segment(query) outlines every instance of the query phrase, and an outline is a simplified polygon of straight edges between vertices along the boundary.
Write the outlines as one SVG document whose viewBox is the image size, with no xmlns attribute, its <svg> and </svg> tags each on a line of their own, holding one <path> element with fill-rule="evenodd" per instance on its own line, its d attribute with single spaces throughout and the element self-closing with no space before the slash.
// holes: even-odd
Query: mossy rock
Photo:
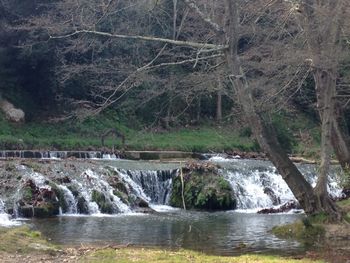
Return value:
<svg viewBox="0 0 350 263">
<path fill-rule="evenodd" d="M 102 213 L 111 214 L 113 213 L 113 209 L 112 205 L 106 198 L 104 194 L 96 190 L 93 190 L 92 195 L 92 201 L 96 202 L 99 208 Z"/>
<path fill-rule="evenodd" d="M 236 199 L 235 201 L 233 190 L 229 183 L 220 175 L 214 170 L 206 171 L 197 169 L 193 171 L 188 171 L 184 176 L 184 194 L 185 204 L 187 209 L 214 210 L 230 210 L 236 208 Z M 179 177 L 174 178 L 172 192 L 170 200 L 170 205 L 177 207 L 182 207 L 182 185 L 180 175 Z"/>
<path fill-rule="evenodd" d="M 77 199 L 77 210 L 79 214 L 89 214 L 89 211 L 87 203 L 84 197 L 80 196 Z"/>
<path fill-rule="evenodd" d="M 31 187 L 27 186 L 23 188 L 22 193 L 22 200 L 26 202 L 27 201 L 31 201 L 33 197 L 33 191 Z"/>
<path fill-rule="evenodd" d="M 63 212 L 67 212 L 68 208 L 68 206 L 65 200 L 64 192 L 55 184 L 51 182 L 50 181 L 49 185 L 54 192 L 58 200 L 59 205 L 62 209 Z"/>
<path fill-rule="evenodd" d="M 128 205 L 129 205 L 129 199 L 130 199 L 126 193 L 120 191 L 115 189 L 114 191 L 113 189 L 113 194 L 119 198 L 122 202 Z"/>
<path fill-rule="evenodd" d="M 40 206 L 25 206 L 19 207 L 18 211 L 21 216 L 26 218 L 30 218 L 34 217 L 39 218 L 44 218 L 53 217 L 59 214 L 59 208 L 58 203 L 42 203 L 44 204 L 40 204 Z"/>
</svg>

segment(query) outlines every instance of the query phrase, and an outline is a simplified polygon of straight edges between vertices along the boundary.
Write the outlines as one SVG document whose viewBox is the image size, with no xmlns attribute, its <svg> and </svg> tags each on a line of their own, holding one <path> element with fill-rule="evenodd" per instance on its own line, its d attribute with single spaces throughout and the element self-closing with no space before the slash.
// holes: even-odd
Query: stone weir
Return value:
<svg viewBox="0 0 350 263">
<path fill-rule="evenodd" d="M 134 160 L 151 160 L 174 159 L 203 159 L 203 156 L 200 154 L 190 152 L 170 151 L 125 151 L 117 153 L 113 153 L 101 151 L 45 151 L 23 150 L 15 151 L 9 150 L 0 151 L 0 159 L 14 158 L 35 159 L 51 158 L 52 159 L 67 159 L 71 158 L 80 159 L 111 159 L 122 158 Z"/>
<path fill-rule="evenodd" d="M 91 159 L 95 158 L 100 159 L 107 156 L 107 155 L 102 152 L 94 151 L 36 151 L 28 150 L 18 151 L 6 150 L 4 151 L 0 151 L 0 158 L 6 159 L 7 158 L 14 158 L 35 159 L 50 158 L 55 159 L 53 158 L 64 159 L 70 158 L 85 159 Z"/>
</svg>

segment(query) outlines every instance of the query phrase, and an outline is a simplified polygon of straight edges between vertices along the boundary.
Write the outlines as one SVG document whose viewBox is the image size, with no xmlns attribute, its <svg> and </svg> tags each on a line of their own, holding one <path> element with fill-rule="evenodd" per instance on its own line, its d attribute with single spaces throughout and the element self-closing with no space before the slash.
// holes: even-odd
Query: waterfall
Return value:
<svg viewBox="0 0 350 263">
<path fill-rule="evenodd" d="M 128 186 L 131 193 L 137 197 L 139 197 L 148 202 L 152 201 L 151 200 L 151 199 L 144 191 L 144 190 L 141 185 L 140 185 L 133 180 L 130 176 L 131 173 L 132 175 L 132 172 L 124 170 L 118 170 L 118 169 L 114 167 L 110 167 L 116 171 L 126 186 Z"/>
<path fill-rule="evenodd" d="M 130 208 L 124 203 L 122 202 L 120 198 L 113 193 L 114 191 L 113 187 L 100 175 L 89 169 L 80 175 L 84 179 L 81 183 L 77 183 L 80 187 L 79 189 L 85 199 L 88 203 L 89 211 L 90 214 L 96 214 L 100 213 L 98 206 L 96 202 L 92 200 L 93 191 L 99 191 L 105 195 L 106 201 L 111 204 L 115 213 L 122 212 L 120 213 L 131 212 Z"/>
<path fill-rule="evenodd" d="M 237 202 L 237 209 L 243 210 L 252 209 L 256 211 L 265 208 L 277 207 L 290 201 L 297 202 L 293 194 L 281 175 L 280 176 L 270 162 L 263 161 L 241 160 L 229 160 L 225 159 L 226 163 L 220 162 L 224 167 L 221 171 L 224 177 L 231 185 L 234 191 Z M 342 189 L 341 189 L 337 175 L 337 167 L 333 167 L 331 175 L 329 178 L 328 191 L 333 198 L 337 198 L 341 196 Z M 298 165 L 298 167 L 308 182 L 314 187 L 317 181 L 317 167 L 313 165 Z"/>
<path fill-rule="evenodd" d="M 13 167 L 18 176 L 12 178 L 14 187 L 11 193 L 2 194 L 7 205 L 13 203 L 13 213 L 16 218 L 19 211 L 23 217 L 23 208 L 28 209 L 34 206 L 36 201 L 43 202 L 40 195 L 49 191 L 55 192 L 51 201 L 61 213 L 68 215 L 73 214 L 107 214 L 128 213 L 147 206 L 168 205 L 171 194 L 173 179 L 179 171 L 175 169 L 166 169 L 162 166 L 146 164 L 147 170 L 140 170 L 144 163 L 140 162 L 123 163 L 124 167 L 104 162 L 94 161 L 84 162 L 60 160 L 27 165 L 18 163 Z M 290 201 L 296 201 L 292 193 L 287 185 L 270 162 L 262 161 L 237 159 L 228 161 L 224 159 L 215 158 L 220 167 L 219 172 L 232 186 L 239 210 L 251 210 L 255 211 L 264 208 L 276 207 Z M 329 193 L 335 198 L 340 197 L 342 189 L 336 176 L 339 169 L 333 166 L 328 186 Z M 317 167 L 312 165 L 300 165 L 298 167 L 310 184 L 315 185 L 317 180 Z M 0 201 L 0 208 L 1 222 L 10 222 L 3 201 Z M 33 187 L 32 199 L 23 199 L 24 191 L 28 191 L 28 187 Z M 164 170 L 156 170 L 160 166 Z M 18 177 L 22 177 L 18 185 Z"/>
<path fill-rule="evenodd" d="M 151 203 L 158 204 L 168 204 L 170 198 L 172 182 L 172 178 L 177 174 L 177 170 L 167 170 L 163 171 L 127 171 L 128 176 L 130 177 L 132 181 L 136 183 L 149 198 L 151 201 Z M 124 173 L 125 175 L 125 170 Z"/>
<path fill-rule="evenodd" d="M 0 226 L 4 227 L 8 227 L 20 225 L 20 222 L 12 220 L 11 221 L 10 214 L 9 216 L 6 212 L 4 203 L 2 199 L 0 199 Z"/>
<path fill-rule="evenodd" d="M 74 196 L 72 192 L 66 187 L 68 186 L 63 185 L 59 185 L 58 184 L 59 190 L 60 188 L 64 195 L 64 201 L 67 207 L 66 212 L 68 214 L 76 214 L 78 213 L 77 206 L 77 201 Z M 64 212 L 60 213 L 61 214 Z"/>
<path fill-rule="evenodd" d="M 255 170 L 243 173 L 235 171 L 228 171 L 224 174 L 225 178 L 229 181 L 234 191 L 237 202 L 237 209 L 254 209 L 270 207 L 285 203 L 295 199 L 289 188 L 280 175 L 273 171 L 262 171 Z"/>
</svg>

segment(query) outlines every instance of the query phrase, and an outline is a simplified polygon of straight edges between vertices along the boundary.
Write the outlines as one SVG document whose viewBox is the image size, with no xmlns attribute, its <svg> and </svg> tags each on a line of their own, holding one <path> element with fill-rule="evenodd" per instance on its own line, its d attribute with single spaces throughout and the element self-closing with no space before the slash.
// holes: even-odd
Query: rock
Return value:
<svg viewBox="0 0 350 263">
<path fill-rule="evenodd" d="M 288 212 L 293 209 L 301 209 L 299 204 L 298 204 L 294 201 L 290 201 L 277 208 L 269 208 L 263 209 L 258 211 L 258 214 L 266 214 L 277 213 L 281 213 Z"/>
<path fill-rule="evenodd" d="M 268 195 L 272 201 L 273 205 L 279 205 L 281 202 L 280 198 L 276 196 L 274 192 L 271 188 L 267 187 L 264 188 L 264 193 Z"/>
<path fill-rule="evenodd" d="M 15 123 L 24 122 L 25 118 L 25 114 L 23 110 L 19 109 L 14 107 L 14 105 L 6 100 L 4 100 L 4 99 L 0 101 L 0 107 L 1 109 L 5 114 L 6 119 L 12 122 L 17 122 Z"/>
<path fill-rule="evenodd" d="M 146 207 L 142 208 L 140 207 L 133 210 L 133 211 L 137 213 L 153 214 L 158 212 L 155 211 L 155 210 L 149 207 Z"/>
<path fill-rule="evenodd" d="M 79 198 L 78 196 L 77 203 L 77 209 L 79 214 L 89 214 L 89 211 L 87 203 L 84 197 L 80 196 Z"/>
<path fill-rule="evenodd" d="M 21 190 L 22 195 L 21 199 L 17 200 L 18 210 L 19 214 L 23 217 L 38 217 L 42 218 L 47 217 L 51 217 L 59 214 L 59 202 L 57 196 L 55 192 L 51 187 L 47 188 L 43 187 L 41 188 L 37 187 L 33 180 L 27 180 L 24 184 Z"/>
<path fill-rule="evenodd" d="M 187 210 L 188 209 L 215 210 L 230 210 L 236 208 L 236 199 L 235 201 L 233 190 L 231 186 L 223 177 L 218 174 L 216 167 L 206 165 L 202 166 L 195 164 L 190 164 L 184 171 L 183 177 L 184 179 L 184 197 Z M 170 201 L 170 205 L 183 208 L 182 193 L 182 185 L 180 175 L 173 179 L 173 187 Z"/>
<path fill-rule="evenodd" d="M 113 207 L 110 201 L 106 198 L 104 194 L 96 190 L 93 190 L 92 193 L 92 201 L 96 202 L 99 208 L 102 213 L 111 214 L 113 214 Z"/>
<path fill-rule="evenodd" d="M 149 208 L 149 206 L 148 202 L 143 199 L 142 199 L 138 197 L 135 202 L 136 205 L 141 208 Z"/>
</svg>

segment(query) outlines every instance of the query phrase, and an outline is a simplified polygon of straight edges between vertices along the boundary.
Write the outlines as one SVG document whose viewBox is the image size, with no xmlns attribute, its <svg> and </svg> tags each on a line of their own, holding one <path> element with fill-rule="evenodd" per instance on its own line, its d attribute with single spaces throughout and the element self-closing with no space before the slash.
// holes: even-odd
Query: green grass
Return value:
<svg viewBox="0 0 350 263">
<path fill-rule="evenodd" d="M 343 208 L 347 208 L 350 209 L 350 199 L 344 199 L 346 200 L 338 201 L 337 204 L 338 205 Z"/>
<path fill-rule="evenodd" d="M 114 112 L 108 112 L 101 116 L 91 117 L 82 122 L 76 121 L 67 121 L 55 124 L 47 123 L 30 122 L 21 125 L 8 123 L 4 118 L 3 114 L 0 113 L 0 149 L 11 149 L 15 150 L 20 149 L 65 150 L 94 150 L 101 149 L 101 136 L 107 129 L 116 128 L 126 136 L 126 150 L 173 150 L 195 152 L 220 152 L 232 150 L 251 151 L 257 151 L 258 147 L 255 141 L 250 137 L 246 127 L 231 126 L 230 124 L 224 124 L 219 126 L 214 122 L 203 124 L 198 127 L 179 128 L 169 131 L 160 131 L 156 132 L 143 129 L 141 125 L 134 120 L 123 118 L 119 118 Z M 277 119 L 280 122 L 278 126 L 284 127 L 281 132 L 285 132 L 288 138 L 299 131 L 311 131 L 317 134 L 317 129 L 315 125 L 302 116 L 283 116 Z M 318 150 L 318 146 L 317 140 L 312 140 L 312 145 L 307 145 L 303 142 L 299 141 L 293 146 L 292 153 L 310 156 L 314 156 Z M 115 147 L 117 149 L 122 148 L 120 139 L 111 136 L 105 139 L 105 146 L 109 148 Z"/>
<path fill-rule="evenodd" d="M 322 262 L 324 261 L 315 261 L 308 259 L 304 259 L 298 260 L 276 256 L 262 255 L 245 255 L 233 257 L 229 257 L 208 255 L 202 253 L 185 250 L 174 251 L 155 249 L 122 248 L 124 249 L 105 249 L 96 251 L 88 255 L 81 259 L 81 262 L 102 262 L 106 263 L 111 262 L 118 262 L 122 263 L 135 262 L 153 262 L 164 263 L 168 262 L 177 263 L 209 263 L 213 262 L 220 263 L 245 263 L 249 262 L 260 263 L 295 263 Z"/>
<path fill-rule="evenodd" d="M 53 253 L 57 251 L 57 247 L 49 243 L 42 237 L 40 232 L 30 230 L 26 225 L 22 227 L 12 228 L 0 228 L 0 252 L 13 253 L 20 253 L 24 254 L 31 253 L 34 251 L 42 253 L 42 252 L 47 253 Z"/>
<path fill-rule="evenodd" d="M 79 149 L 84 150 L 91 150 L 101 148 L 101 136 L 107 129 L 116 128 L 126 136 L 126 148 L 129 150 L 172 150 L 202 152 L 214 151 L 219 152 L 226 150 L 235 150 L 252 151 L 257 149 L 252 139 L 245 137 L 240 137 L 236 131 L 232 131 L 231 127 L 221 128 L 209 125 L 198 128 L 186 128 L 164 132 L 153 132 L 131 128 L 120 122 L 118 118 L 109 117 L 88 119 L 83 122 L 66 122 L 57 124 L 29 123 L 19 125 L 9 124 L 0 114 L 0 149 L 38 149 L 75 150 Z M 105 140 L 105 145 L 110 148 L 114 146 L 118 149 L 122 147 L 120 139 L 111 136 Z"/>
</svg>

